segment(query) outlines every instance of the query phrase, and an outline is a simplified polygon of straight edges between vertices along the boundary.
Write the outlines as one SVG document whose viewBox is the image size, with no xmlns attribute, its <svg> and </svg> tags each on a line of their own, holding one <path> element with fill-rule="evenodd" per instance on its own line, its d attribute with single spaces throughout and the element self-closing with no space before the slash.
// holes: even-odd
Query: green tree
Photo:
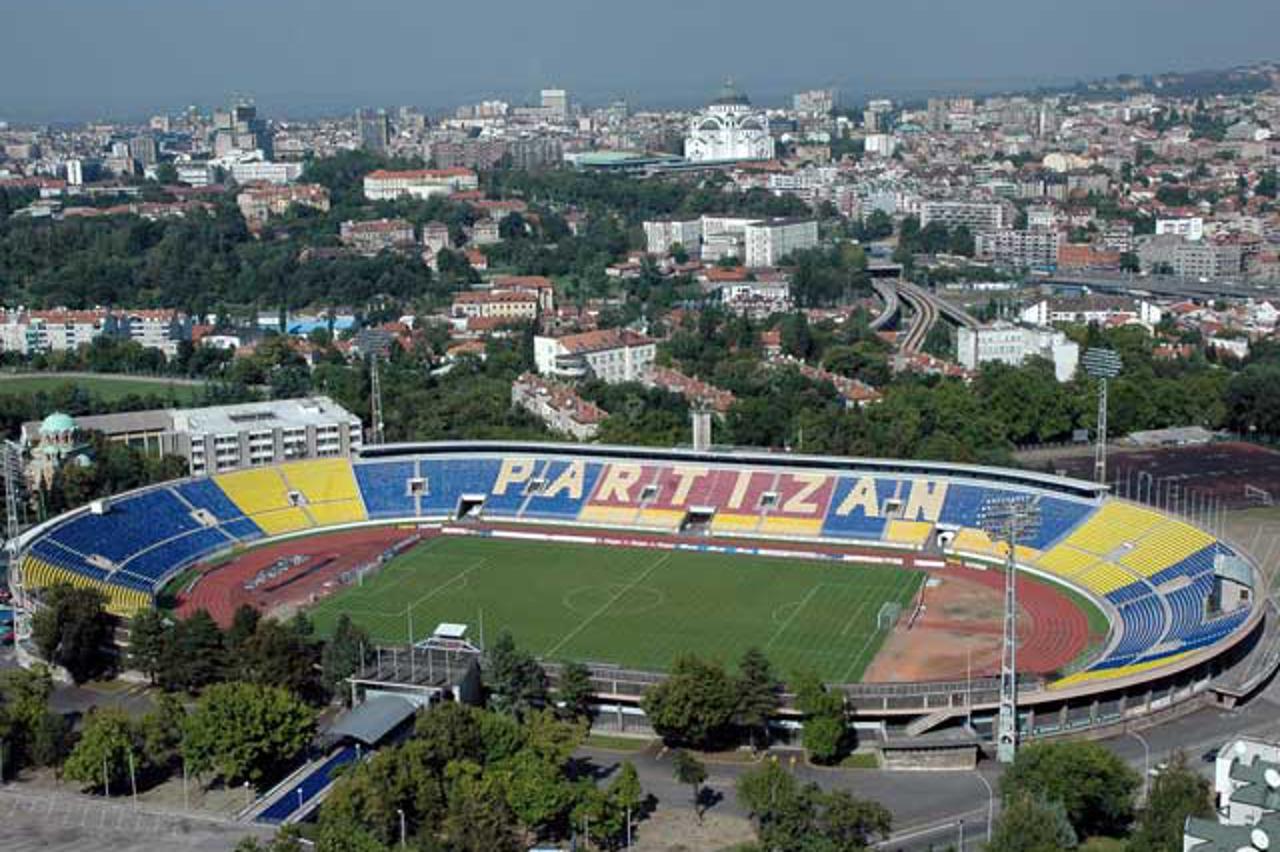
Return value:
<svg viewBox="0 0 1280 852">
<path fill-rule="evenodd" d="M 246 683 L 232 682 L 210 686 L 201 697 L 194 712 L 186 719 L 182 749 L 192 771 L 198 774 L 210 772 L 230 784 L 248 781 L 258 786 L 275 779 L 281 769 L 305 749 L 315 729 L 315 716 L 307 706 L 283 688 Z"/>
<path fill-rule="evenodd" d="M 197 691 L 221 679 L 226 669 L 223 633 L 206 610 L 198 610 L 188 618 L 177 622 L 169 632 L 160 663 L 160 682 L 167 689 Z"/>
<path fill-rule="evenodd" d="M 797 706 L 805 716 L 803 735 L 803 743 L 812 761 L 821 764 L 829 764 L 838 761 L 843 754 L 846 746 L 847 732 L 843 699 L 839 693 L 828 691 L 817 675 L 810 672 L 801 674 L 796 680 Z"/>
<path fill-rule="evenodd" d="M 148 607 L 135 614 L 129 625 L 128 664 L 146 675 L 151 683 L 155 684 L 164 656 L 165 643 L 169 640 L 169 628 L 160 612 L 154 608 Z"/>
<path fill-rule="evenodd" d="M 870 848 L 877 838 L 888 837 L 891 827 L 891 814 L 876 801 L 859 799 L 844 791 L 824 792 L 814 784 L 801 785 L 773 758 L 741 775 L 737 783 L 738 801 L 746 807 L 763 849 L 792 849 L 819 852 L 854 852 Z"/>
<path fill-rule="evenodd" d="M 1134 798 L 1139 782 L 1137 774 L 1105 747 L 1095 741 L 1032 743 L 1020 749 L 1014 762 L 1001 778 L 1001 794 L 1007 803 L 1023 796 L 1049 803 L 1061 803 L 1077 836 L 1086 837 L 1097 835 L 1117 836 L 1126 832 L 1133 817 Z"/>
<path fill-rule="evenodd" d="M 494 775 L 486 775 L 479 765 L 464 761 L 449 764 L 446 773 L 449 791 L 443 828 L 450 848 L 465 852 L 513 852 L 520 847 L 516 834 L 516 819 L 506 802 L 500 779 Z"/>
<path fill-rule="evenodd" d="M 565 714 L 575 718 L 589 719 L 591 714 L 591 698 L 594 692 L 590 677 L 590 671 L 583 663 L 572 661 L 564 665 L 558 682 L 557 697 Z"/>
<path fill-rule="evenodd" d="M 129 719 L 123 711 L 115 708 L 94 708 L 86 718 L 80 737 L 63 766 L 63 773 L 65 777 L 91 787 L 114 788 L 118 792 L 124 792 L 129 779 L 130 761 L 135 749 L 135 732 Z"/>
<path fill-rule="evenodd" d="M 986 847 L 989 852 L 1053 852 L 1078 848 L 1078 838 L 1064 807 L 1061 802 L 1047 802 L 1029 793 L 1019 792 L 1011 798 L 1006 799 L 1003 811 L 993 831 L 991 843 Z"/>
<path fill-rule="evenodd" d="M 256 684 L 281 687 L 301 697 L 313 700 L 321 699 L 321 690 L 316 667 L 320 650 L 305 634 L 298 631 L 294 625 L 286 626 L 272 619 L 259 620 L 254 632 L 243 644 L 233 659 L 237 679 Z"/>
<path fill-rule="evenodd" d="M 693 655 L 683 655 L 675 661 L 667 678 L 647 691 L 641 704 L 655 731 L 668 743 L 702 748 L 724 742 L 728 737 L 733 717 L 738 705 L 736 684 L 720 664 L 704 661 Z"/>
<path fill-rule="evenodd" d="M 692 789 L 692 801 L 697 817 L 701 823 L 703 815 L 701 789 L 707 778 L 707 771 L 705 765 L 697 758 L 687 751 L 679 749 L 672 752 L 672 763 L 675 780 L 680 783 L 689 785 Z"/>
<path fill-rule="evenodd" d="M 100 590 L 61 584 L 48 588 L 44 594 L 44 606 L 36 611 L 32 626 L 33 641 L 42 658 L 65 668 L 77 684 L 106 672 L 111 660 L 111 622 L 106 610 L 106 597 Z"/>
<path fill-rule="evenodd" d="M 527 844 L 530 835 L 536 835 L 552 825 L 564 819 L 576 801 L 576 789 L 562 773 L 559 766 L 530 749 L 525 749 L 503 766 L 505 778 L 503 789 L 507 805 L 525 828 Z"/>
<path fill-rule="evenodd" d="M 1147 802 L 1139 811 L 1135 827 L 1126 848 L 1131 852 L 1159 852 L 1180 847 L 1187 817 L 1208 818 L 1213 814 L 1211 783 L 1189 766 L 1184 752 L 1177 752 L 1152 783 Z"/>
<path fill-rule="evenodd" d="M 503 631 L 486 654 L 486 672 L 491 704 L 495 709 L 521 717 L 530 710 L 545 704 L 547 692 L 546 677 L 541 667 L 531 655 L 518 649 L 509 631 Z"/>
<path fill-rule="evenodd" d="M 750 732 L 751 743 L 757 748 L 763 743 L 768 744 L 768 722 L 780 705 L 781 685 L 774 674 L 769 660 L 759 648 L 753 647 L 745 651 L 739 663 L 736 685 L 738 694 L 735 716 L 736 723 Z"/>
<path fill-rule="evenodd" d="M 322 681 L 329 693 L 339 695 L 345 701 L 350 700 L 349 691 L 344 688 L 346 679 L 355 673 L 363 662 L 368 662 L 372 652 L 372 643 L 366 631 L 354 625 L 346 613 L 341 613 L 336 623 L 332 636 L 322 649 L 320 661 Z"/>
<path fill-rule="evenodd" d="M 257 608 L 247 603 L 243 603 L 234 611 L 231 625 L 224 635 L 224 643 L 227 650 L 233 657 L 239 654 L 256 632 L 261 619 L 261 614 Z"/>
</svg>

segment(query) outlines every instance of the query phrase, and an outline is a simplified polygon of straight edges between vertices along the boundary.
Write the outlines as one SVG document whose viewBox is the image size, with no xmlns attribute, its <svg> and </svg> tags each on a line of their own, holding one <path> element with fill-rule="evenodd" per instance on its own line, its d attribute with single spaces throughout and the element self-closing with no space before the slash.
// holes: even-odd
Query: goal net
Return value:
<svg viewBox="0 0 1280 852">
<path fill-rule="evenodd" d="M 895 602 L 885 602 L 880 608 L 877 615 L 877 630 L 892 630 L 897 624 L 901 614 L 902 606 Z"/>
</svg>

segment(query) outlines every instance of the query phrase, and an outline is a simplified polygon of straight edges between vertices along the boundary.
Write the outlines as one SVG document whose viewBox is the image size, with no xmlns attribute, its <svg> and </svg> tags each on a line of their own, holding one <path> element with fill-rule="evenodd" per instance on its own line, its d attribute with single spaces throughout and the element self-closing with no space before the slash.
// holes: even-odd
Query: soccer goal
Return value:
<svg viewBox="0 0 1280 852">
<path fill-rule="evenodd" d="M 897 624 L 901 614 L 902 607 L 899 603 L 893 602 L 885 602 L 881 607 L 877 615 L 877 630 L 892 630 Z"/>
<path fill-rule="evenodd" d="M 1244 490 L 1246 500 L 1255 501 L 1265 506 L 1269 506 L 1273 505 L 1273 499 L 1272 495 L 1269 491 L 1246 483 Z"/>
</svg>

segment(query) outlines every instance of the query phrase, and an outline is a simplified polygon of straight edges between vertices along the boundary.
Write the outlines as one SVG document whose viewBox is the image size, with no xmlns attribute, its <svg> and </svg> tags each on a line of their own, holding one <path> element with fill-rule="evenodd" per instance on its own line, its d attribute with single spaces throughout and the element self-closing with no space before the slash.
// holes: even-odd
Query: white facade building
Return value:
<svg viewBox="0 0 1280 852">
<path fill-rule="evenodd" d="M 656 354 L 656 343 L 648 337 L 626 329 L 603 329 L 560 337 L 538 336 L 534 339 L 535 364 L 540 374 L 565 378 L 578 378 L 593 376 L 610 384 L 639 380 L 653 364 Z"/>
<path fill-rule="evenodd" d="M 1061 332 L 1050 329 L 1025 327 L 1003 322 L 976 328 L 960 326 L 957 337 L 957 361 L 968 370 L 977 370 L 982 363 L 997 362 L 1019 366 L 1029 357 L 1038 356 L 1050 360 L 1054 366 L 1055 378 L 1060 382 L 1069 381 L 1075 373 L 1079 358 L 1079 347 Z"/>
<path fill-rule="evenodd" d="M 423 199 L 478 189 L 478 179 L 475 172 L 465 168 L 398 171 L 378 170 L 364 176 L 363 188 L 365 197 L 370 200 L 392 200 L 404 197 Z"/>
<path fill-rule="evenodd" d="M 1176 235 L 1192 241 L 1200 241 L 1204 235 L 1204 221 L 1200 216 L 1174 219 L 1157 219 L 1155 235 Z"/>
<path fill-rule="evenodd" d="M 773 267 L 794 251 L 816 247 L 818 243 L 818 228 L 816 220 L 776 219 L 749 223 L 744 229 L 745 251 L 745 264 L 751 268 Z"/>
<path fill-rule="evenodd" d="M 700 162 L 747 160 L 768 160 L 773 158 L 776 144 L 769 132 L 767 114 L 753 111 L 749 100 L 729 83 L 714 102 L 700 115 L 692 119 L 685 141 L 685 156 L 689 161 Z"/>
<path fill-rule="evenodd" d="M 668 220 L 658 220 L 643 222 L 646 239 L 646 249 L 648 253 L 660 256 L 668 255 L 677 243 L 693 257 L 699 256 L 703 229 L 701 220 L 682 221 Z"/>
<path fill-rule="evenodd" d="M 998 202 L 936 201 L 923 201 L 920 206 L 920 224 L 921 228 L 937 222 L 950 228 L 965 226 L 973 233 L 1001 230 L 1010 226 L 1004 205 Z"/>
<path fill-rule="evenodd" d="M 1050 267 L 1056 266 L 1059 248 L 1063 241 L 1062 232 L 1050 229 L 1030 229 L 1025 231 L 1007 230 L 996 230 L 977 233 L 975 237 L 975 253 L 978 258 L 991 261 L 1000 266 L 1017 268 Z"/>
</svg>

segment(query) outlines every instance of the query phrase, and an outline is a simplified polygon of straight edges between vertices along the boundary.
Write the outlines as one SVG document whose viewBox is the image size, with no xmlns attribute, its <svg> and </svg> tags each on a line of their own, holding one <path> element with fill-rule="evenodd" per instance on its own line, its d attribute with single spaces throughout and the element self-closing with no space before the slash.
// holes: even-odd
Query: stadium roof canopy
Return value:
<svg viewBox="0 0 1280 852">
<path fill-rule="evenodd" d="M 347 737 L 371 746 L 375 745 L 417 711 L 417 705 L 407 698 L 386 694 L 378 694 L 370 697 L 363 703 L 344 714 L 331 726 L 328 732 L 333 737 Z"/>
</svg>

